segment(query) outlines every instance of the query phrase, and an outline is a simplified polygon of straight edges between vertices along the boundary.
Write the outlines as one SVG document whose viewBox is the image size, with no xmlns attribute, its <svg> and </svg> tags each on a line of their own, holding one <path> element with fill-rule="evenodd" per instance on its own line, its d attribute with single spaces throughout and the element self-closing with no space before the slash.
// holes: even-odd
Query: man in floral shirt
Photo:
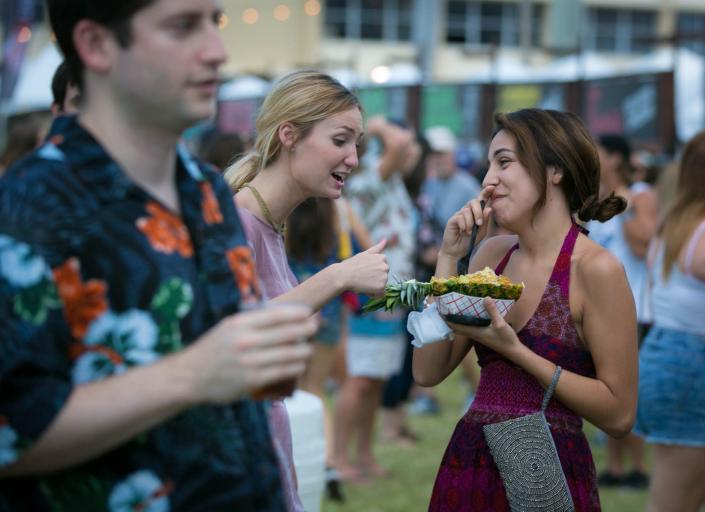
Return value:
<svg viewBox="0 0 705 512">
<path fill-rule="evenodd" d="M 250 253 L 226 185 L 216 173 L 197 162 L 177 143 L 182 129 L 212 114 L 218 69 L 226 57 L 217 26 L 220 12 L 214 0 L 48 0 L 50 19 L 73 79 L 82 87 L 80 116 L 57 118 L 45 145 L 7 171 L 0 184 L 0 510 L 59 511 L 276 511 L 284 507 L 263 404 L 248 399 L 249 393 L 300 374 L 311 351 L 302 341 L 317 329 L 306 308 L 287 306 L 236 314 L 244 303 L 257 304 L 259 292 Z"/>
</svg>

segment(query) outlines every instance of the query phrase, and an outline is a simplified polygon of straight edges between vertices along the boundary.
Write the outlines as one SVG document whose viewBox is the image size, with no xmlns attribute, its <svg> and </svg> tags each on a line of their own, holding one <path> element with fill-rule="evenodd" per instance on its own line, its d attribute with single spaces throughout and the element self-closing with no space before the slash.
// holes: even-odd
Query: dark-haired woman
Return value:
<svg viewBox="0 0 705 512">
<path fill-rule="evenodd" d="M 572 114 L 534 109 L 528 109 L 495 117 L 498 127 L 488 151 L 489 167 L 480 195 L 448 220 L 435 274 L 441 278 L 454 274 L 458 259 L 467 252 L 473 224 L 480 225 L 478 238 L 484 237 L 491 212 L 499 224 L 516 235 L 496 236 L 483 243 L 469 264 L 469 273 L 488 266 L 526 286 L 521 297 L 503 318 L 490 298 L 484 301 L 493 318 L 490 327 L 470 327 L 451 324 L 456 334 L 452 341 L 435 343 L 414 350 L 414 376 L 421 385 L 436 385 L 452 372 L 474 344 L 482 370 L 476 398 L 456 428 L 441 463 L 430 504 L 431 511 L 509 511 L 504 485 L 483 434 L 482 426 L 537 412 L 557 366 L 564 368 L 546 414 L 576 511 L 600 510 L 594 463 L 582 426 L 583 417 L 614 436 L 624 436 L 631 430 L 635 417 L 637 394 L 637 334 L 634 302 L 620 263 L 606 250 L 586 237 L 573 218 L 606 220 L 625 209 L 625 200 L 614 196 L 599 201 L 599 161 L 595 145 L 581 121 Z"/>
</svg>

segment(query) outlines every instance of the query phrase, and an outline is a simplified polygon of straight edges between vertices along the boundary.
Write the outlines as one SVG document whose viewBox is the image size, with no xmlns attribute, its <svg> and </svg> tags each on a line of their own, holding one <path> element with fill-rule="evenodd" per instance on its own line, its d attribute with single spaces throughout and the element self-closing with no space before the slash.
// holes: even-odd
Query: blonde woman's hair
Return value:
<svg viewBox="0 0 705 512">
<path fill-rule="evenodd" d="M 664 278 L 668 278 L 672 269 L 682 250 L 689 240 L 697 226 L 705 216 L 705 131 L 697 134 L 686 144 L 680 160 L 677 190 L 675 199 L 669 209 L 659 230 L 664 242 L 665 250 L 662 271 Z"/>
<path fill-rule="evenodd" d="M 263 102 L 256 121 L 256 129 L 257 135 L 253 149 L 226 169 L 225 178 L 233 191 L 236 192 L 255 177 L 260 171 L 273 163 L 282 153 L 282 145 L 278 135 L 279 126 L 288 121 L 297 129 L 299 139 L 305 138 L 315 124 L 336 114 L 355 108 L 361 108 L 359 101 L 353 93 L 332 77 L 316 71 L 297 71 L 282 78 L 274 85 Z"/>
</svg>

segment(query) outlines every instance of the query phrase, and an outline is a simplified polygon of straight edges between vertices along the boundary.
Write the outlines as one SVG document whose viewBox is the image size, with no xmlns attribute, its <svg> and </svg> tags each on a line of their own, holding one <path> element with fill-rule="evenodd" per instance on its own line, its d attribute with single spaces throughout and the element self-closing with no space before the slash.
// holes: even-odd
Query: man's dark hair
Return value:
<svg viewBox="0 0 705 512">
<path fill-rule="evenodd" d="M 120 45 L 124 48 L 128 47 L 131 41 L 131 32 L 130 21 L 135 13 L 155 2 L 157 0 L 46 0 L 50 22 L 59 46 L 64 56 L 68 71 L 69 81 L 76 84 L 82 89 L 84 66 L 74 46 L 73 39 L 73 29 L 81 19 L 90 19 L 103 25 L 114 33 Z"/>
<path fill-rule="evenodd" d="M 57 106 L 60 112 L 62 111 L 67 92 L 68 86 L 74 82 L 69 79 L 67 66 L 65 62 L 62 62 L 57 68 L 52 79 L 51 87 L 53 98 L 53 104 Z"/>
</svg>

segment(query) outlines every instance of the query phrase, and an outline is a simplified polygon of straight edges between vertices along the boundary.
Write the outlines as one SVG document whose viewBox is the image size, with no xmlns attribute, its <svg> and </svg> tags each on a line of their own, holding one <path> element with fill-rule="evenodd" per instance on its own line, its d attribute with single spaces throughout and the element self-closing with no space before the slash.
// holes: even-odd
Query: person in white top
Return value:
<svg viewBox="0 0 705 512">
<path fill-rule="evenodd" d="M 650 271 L 654 324 L 644 341 L 640 354 L 639 402 L 635 431 L 644 436 L 653 447 L 652 471 L 647 508 L 648 512 L 663 511 L 696 512 L 705 504 L 705 394 L 701 391 L 705 385 L 705 322 L 705 186 L 705 132 L 700 132 L 685 146 L 680 163 L 677 193 L 673 204 L 667 213 L 650 252 Z"/>
<path fill-rule="evenodd" d="M 646 305 L 646 286 L 647 278 L 646 255 L 649 243 L 656 231 L 658 219 L 658 202 L 656 192 L 645 182 L 633 182 L 634 169 L 630 166 L 631 148 L 627 139 L 621 135 L 605 134 L 597 138 L 601 169 L 600 180 L 600 197 L 613 193 L 627 199 L 628 208 L 622 215 L 616 216 L 604 223 L 593 221 L 587 225 L 591 238 L 614 254 L 623 265 L 635 300 L 640 344 L 651 322 Z M 623 439 L 607 438 L 607 469 L 600 474 L 597 482 L 602 486 L 625 486 L 644 489 L 648 484 L 644 459 L 644 442 L 638 437 L 632 434 Z M 624 457 L 627 453 L 631 457 L 633 471 L 625 472 Z"/>
</svg>

